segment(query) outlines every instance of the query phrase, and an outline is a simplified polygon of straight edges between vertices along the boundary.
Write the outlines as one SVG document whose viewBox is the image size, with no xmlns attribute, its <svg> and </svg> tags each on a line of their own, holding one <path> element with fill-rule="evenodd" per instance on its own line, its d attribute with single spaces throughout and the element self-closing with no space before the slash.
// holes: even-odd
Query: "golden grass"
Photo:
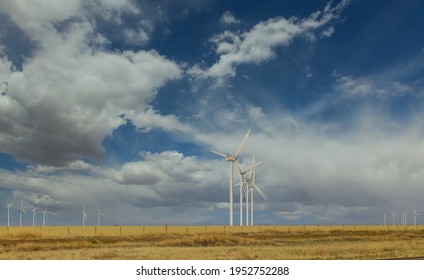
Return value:
<svg viewBox="0 0 424 280">
<path fill-rule="evenodd" d="M 377 259 L 400 258 L 416 258 L 424 256 L 424 231 L 410 228 L 400 230 L 390 229 L 373 229 L 376 227 L 358 227 L 352 230 L 337 226 L 333 226 L 326 228 L 296 226 L 288 228 L 274 227 L 263 227 L 258 231 L 249 232 L 239 227 L 229 227 L 232 231 L 223 232 L 221 227 L 169 227 L 165 226 L 151 227 L 121 227 L 48 227 L 42 230 L 29 227 L 15 228 L 7 230 L 0 230 L 0 259 Z"/>
</svg>

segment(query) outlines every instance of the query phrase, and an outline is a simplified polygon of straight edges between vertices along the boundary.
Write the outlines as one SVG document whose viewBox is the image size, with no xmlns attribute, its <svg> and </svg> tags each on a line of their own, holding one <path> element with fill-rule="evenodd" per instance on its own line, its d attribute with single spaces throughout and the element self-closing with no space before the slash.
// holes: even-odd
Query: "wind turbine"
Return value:
<svg viewBox="0 0 424 280">
<path fill-rule="evenodd" d="M 403 216 L 403 225 L 406 226 L 407 224 L 407 210 L 406 210 L 402 212 Z"/>
<path fill-rule="evenodd" d="M 230 194 L 230 225 L 233 226 L 234 213 L 233 212 L 234 208 L 233 187 L 233 162 L 237 162 L 237 158 L 245 143 L 250 132 L 250 128 L 247 133 L 243 139 L 241 143 L 237 148 L 234 154 L 231 153 L 227 155 L 219 152 L 213 151 L 212 152 L 225 158 L 225 160 L 230 162 L 229 176 L 230 176 L 229 190 Z"/>
<path fill-rule="evenodd" d="M 85 206 L 85 203 L 84 206 L 82 213 L 82 225 L 85 226 L 85 222 L 87 219 L 87 214 Z"/>
<path fill-rule="evenodd" d="M 416 216 L 421 214 L 417 213 L 415 208 L 414 207 L 413 212 L 414 224 L 416 227 L 417 223 Z"/>
<path fill-rule="evenodd" d="M 246 225 L 253 225 L 254 199 L 254 191 L 256 190 L 265 200 L 269 199 L 265 193 L 255 184 L 255 167 L 264 161 L 255 162 L 255 153 L 253 156 L 251 165 L 247 169 L 243 169 L 237 161 L 236 163 L 237 171 L 240 177 L 240 183 L 235 185 L 243 186 L 243 189 L 241 189 L 240 192 L 243 190 L 244 195 L 245 193 L 246 209 Z M 250 197 L 250 210 L 249 207 L 249 195 Z M 249 220 L 249 210 L 250 212 L 250 223 Z M 247 177 L 247 171 L 249 172 Z M 244 200 L 241 200 L 241 204 L 242 202 Z"/>
<path fill-rule="evenodd" d="M 32 222 L 33 220 L 32 225 L 35 226 L 35 213 L 38 208 L 39 207 L 33 207 L 32 210 Z"/>
<path fill-rule="evenodd" d="M 22 213 L 26 213 L 25 209 L 23 207 L 23 201 L 21 198 L 21 205 L 19 209 L 20 219 L 20 226 L 22 226 Z"/>
<path fill-rule="evenodd" d="M 249 218 L 248 213 L 249 208 L 248 201 L 249 203 L 248 190 L 248 186 L 246 180 L 245 175 L 249 169 L 243 169 L 240 165 L 238 161 L 236 161 L 236 168 L 237 172 L 239 175 L 240 181 L 238 185 L 240 186 L 240 226 L 244 225 L 243 224 L 243 194 L 245 194 L 246 202 L 246 225 L 249 225 Z"/>
<path fill-rule="evenodd" d="M 10 208 L 12 207 L 13 203 L 13 201 L 9 203 L 7 203 L 8 215 L 8 223 L 7 225 L 9 228 L 10 224 Z"/>
<path fill-rule="evenodd" d="M 393 221 L 393 225 L 395 225 L 395 216 L 397 215 L 396 212 L 393 211 L 392 214 Z"/>
<path fill-rule="evenodd" d="M 386 225 L 386 214 L 384 214 L 383 217 L 383 224 Z"/>
<path fill-rule="evenodd" d="M 97 221 L 98 219 L 97 224 L 99 227 L 100 225 L 100 217 L 103 217 L 104 216 L 103 212 L 102 214 L 98 208 Z"/>
<path fill-rule="evenodd" d="M 250 217 L 251 218 L 250 225 L 253 225 L 254 207 L 254 190 L 256 190 L 265 200 L 269 199 L 265 193 L 256 185 L 255 178 L 255 170 L 256 166 L 257 166 L 263 162 L 264 161 L 255 162 L 255 155 L 254 153 L 252 160 L 252 162 L 249 173 L 249 177 L 245 179 L 247 183 L 248 192 L 250 191 L 251 192 L 250 197 L 251 198 L 250 209 L 251 212 Z"/>
<path fill-rule="evenodd" d="M 43 226 L 47 225 L 46 224 L 47 211 L 47 207 L 45 207 L 45 209 L 41 211 L 43 214 Z"/>
</svg>

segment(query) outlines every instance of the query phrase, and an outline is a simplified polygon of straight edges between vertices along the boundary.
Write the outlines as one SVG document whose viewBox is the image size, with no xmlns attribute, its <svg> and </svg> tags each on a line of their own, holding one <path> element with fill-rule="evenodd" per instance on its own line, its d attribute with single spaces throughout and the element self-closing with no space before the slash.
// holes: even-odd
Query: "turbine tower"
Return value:
<svg viewBox="0 0 424 280">
<path fill-rule="evenodd" d="M 231 153 L 227 155 L 219 152 L 213 151 L 212 152 L 225 158 L 225 160 L 230 162 L 229 173 L 230 180 L 229 184 L 230 200 L 230 225 L 233 226 L 234 213 L 233 212 L 234 208 L 233 187 L 233 163 L 237 161 L 237 158 L 245 143 L 250 132 L 250 128 L 241 143 L 236 150 L 234 154 Z"/>
<path fill-rule="evenodd" d="M 415 207 L 413 210 L 413 211 L 414 226 L 418 225 L 417 224 L 417 218 L 416 220 L 417 217 L 416 216 L 421 214 L 417 213 Z"/>
<path fill-rule="evenodd" d="M 7 203 L 8 215 L 8 221 L 7 225 L 9 228 L 10 224 L 10 208 L 12 207 L 13 203 L 13 201 L 9 203 Z"/>
<path fill-rule="evenodd" d="M 246 205 L 246 225 L 249 225 L 249 219 L 248 212 L 249 206 L 248 204 L 249 200 L 246 180 L 245 175 L 249 169 L 243 169 L 240 165 L 238 161 L 236 161 L 236 169 L 239 176 L 240 181 L 237 185 L 241 186 L 240 187 L 240 226 L 244 225 L 243 224 L 243 194 L 245 195 Z"/>
<path fill-rule="evenodd" d="M 47 225 L 46 224 L 47 211 L 47 207 L 45 207 L 45 209 L 41 211 L 43 214 L 43 226 Z"/>
<path fill-rule="evenodd" d="M 35 226 L 35 213 L 38 208 L 39 207 L 33 207 L 32 210 L 32 226 Z"/>
<path fill-rule="evenodd" d="M 85 206 L 85 203 L 84 206 L 82 213 L 82 226 L 85 226 L 85 223 L 87 219 L 87 214 Z"/>
<path fill-rule="evenodd" d="M 250 191 L 251 192 L 250 197 L 251 198 L 250 209 L 251 213 L 250 216 L 251 222 L 250 220 L 250 225 L 254 225 L 254 190 L 255 190 L 265 199 L 263 200 L 267 200 L 269 199 L 265 193 L 256 185 L 255 178 L 255 170 L 256 166 L 257 166 L 263 162 L 264 161 L 255 162 L 255 154 L 254 154 L 252 159 L 252 163 L 249 172 L 249 177 L 247 178 L 246 179 L 248 191 Z"/>
<path fill-rule="evenodd" d="M 104 216 L 105 215 L 101 213 L 99 209 L 98 208 L 97 221 L 97 225 L 100 226 L 100 217 Z"/>
<path fill-rule="evenodd" d="M 19 209 L 20 219 L 20 226 L 22 226 L 22 214 L 27 212 L 25 210 L 23 207 L 23 201 L 21 198 L 21 205 Z"/>
<path fill-rule="evenodd" d="M 407 224 L 407 210 L 406 210 L 402 212 L 403 216 L 402 214 L 403 217 L 402 218 L 403 222 L 403 225 L 406 226 Z"/>
<path fill-rule="evenodd" d="M 392 214 L 393 221 L 393 225 L 395 225 L 395 216 L 397 215 L 396 212 L 393 211 Z"/>
</svg>

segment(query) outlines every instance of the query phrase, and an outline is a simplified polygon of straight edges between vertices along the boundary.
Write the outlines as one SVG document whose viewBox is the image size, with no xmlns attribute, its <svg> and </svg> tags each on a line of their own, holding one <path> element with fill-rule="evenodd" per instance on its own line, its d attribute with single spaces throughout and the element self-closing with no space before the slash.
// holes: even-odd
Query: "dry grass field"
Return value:
<svg viewBox="0 0 424 280">
<path fill-rule="evenodd" d="M 94 259 L 157 259 L 212 259 L 216 260 L 227 259 L 374 259 L 419 258 L 424 257 L 424 227 L 380 226 L 260 226 L 250 227 L 199 226 L 122 226 L 112 227 L 103 226 L 95 227 L 0 227 L 0 259 L 56 259 L 77 260 Z"/>
</svg>

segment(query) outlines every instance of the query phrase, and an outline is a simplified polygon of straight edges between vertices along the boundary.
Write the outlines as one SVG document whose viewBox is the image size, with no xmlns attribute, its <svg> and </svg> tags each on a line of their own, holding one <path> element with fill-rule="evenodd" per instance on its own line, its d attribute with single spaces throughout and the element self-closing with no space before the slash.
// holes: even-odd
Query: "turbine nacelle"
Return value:
<svg viewBox="0 0 424 280">
<path fill-rule="evenodd" d="M 237 161 L 237 157 L 232 154 L 233 153 L 225 154 L 215 151 L 211 151 L 214 153 L 223 157 L 224 157 L 225 160 L 228 161 L 232 162 Z"/>
</svg>

